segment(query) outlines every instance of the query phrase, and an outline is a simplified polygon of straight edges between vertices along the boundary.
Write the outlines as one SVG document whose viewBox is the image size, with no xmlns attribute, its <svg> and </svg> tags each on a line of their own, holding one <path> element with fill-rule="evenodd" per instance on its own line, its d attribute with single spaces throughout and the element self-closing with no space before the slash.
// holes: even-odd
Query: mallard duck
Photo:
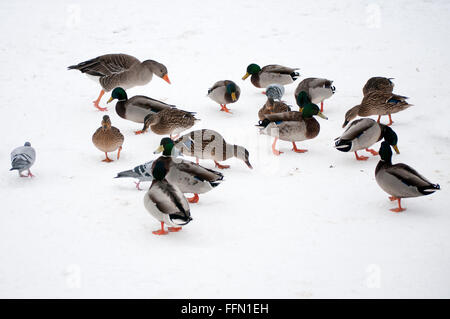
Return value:
<svg viewBox="0 0 450 319">
<path fill-rule="evenodd" d="M 394 84 L 391 80 L 394 78 L 376 77 L 371 77 L 366 83 L 363 88 L 363 95 L 367 95 L 369 92 L 374 91 L 382 91 L 387 93 L 391 93 L 393 92 Z"/>
<path fill-rule="evenodd" d="M 151 168 L 153 164 L 153 161 L 150 161 L 143 164 L 137 166 L 130 170 L 119 172 L 115 178 L 134 178 L 138 179 L 138 182 L 135 182 L 137 190 L 141 190 L 139 186 L 141 182 L 153 181 L 153 177 L 151 174 Z"/>
<path fill-rule="evenodd" d="M 394 212 L 400 212 L 406 210 L 401 207 L 401 198 L 417 197 L 431 194 L 440 189 L 439 184 L 433 184 L 415 170 L 406 164 L 400 163 L 393 165 L 391 161 L 392 152 L 387 141 L 382 141 L 379 153 L 381 158 L 375 170 L 375 177 L 378 184 L 385 192 L 391 195 L 389 198 L 391 201 L 398 200 L 398 208 L 392 209 L 390 210 Z"/>
<path fill-rule="evenodd" d="M 119 159 L 122 146 L 124 141 L 124 137 L 121 133 L 120 130 L 115 127 L 111 126 L 111 122 L 109 116 L 105 115 L 102 120 L 101 127 L 96 130 L 92 137 L 93 144 L 101 151 L 104 152 L 106 157 L 103 161 L 106 162 L 112 162 L 107 153 L 112 152 L 118 149 L 117 159 Z"/>
<path fill-rule="evenodd" d="M 208 92 L 207 96 L 216 102 L 220 104 L 221 110 L 228 113 L 233 113 L 225 105 L 228 104 L 237 102 L 240 96 L 240 88 L 233 81 L 229 80 L 222 80 L 224 81 L 219 81 L 215 83 L 212 87 L 208 89 Z"/>
<path fill-rule="evenodd" d="M 110 99 L 106 102 L 109 103 L 116 99 L 118 100 L 115 108 L 116 112 L 121 118 L 132 121 L 138 123 L 144 123 L 144 119 L 146 115 L 158 113 L 160 111 L 166 109 L 175 108 L 176 106 L 165 103 L 145 96 L 139 95 L 134 96 L 128 99 L 126 91 L 122 87 L 118 87 L 113 90 Z"/>
<path fill-rule="evenodd" d="M 36 157 L 36 153 L 34 148 L 32 147 L 30 142 L 25 142 L 24 145 L 16 148 L 11 152 L 11 167 L 10 171 L 17 170 L 20 177 L 34 177 L 30 170 L 31 166 L 34 164 Z M 28 171 L 28 175 L 22 175 L 22 172 L 26 170 Z"/>
<path fill-rule="evenodd" d="M 251 81 L 254 86 L 258 88 L 265 88 L 271 84 L 275 84 L 286 85 L 292 83 L 299 77 L 299 73 L 295 72 L 299 68 L 292 68 L 279 65 L 269 65 L 265 66 L 261 69 L 256 63 L 248 65 L 246 74 L 241 78 L 244 80 L 251 75 Z"/>
<path fill-rule="evenodd" d="M 284 86 L 282 85 L 276 84 L 272 84 L 268 86 L 267 86 L 266 90 L 261 93 L 265 94 L 268 98 L 274 99 L 272 100 L 277 100 L 281 102 L 281 98 L 282 98 L 285 92 Z"/>
<path fill-rule="evenodd" d="M 320 111 L 323 112 L 323 101 L 326 99 L 331 97 L 335 92 L 335 87 L 332 85 L 333 81 L 327 79 L 321 78 L 306 78 L 300 82 L 295 91 L 295 98 L 297 99 L 298 94 L 303 91 L 307 93 L 309 99 L 312 103 L 316 104 L 320 103 L 321 105 Z"/>
<path fill-rule="evenodd" d="M 169 171 L 169 168 L 165 162 L 160 161 L 155 164 L 152 171 L 153 179 L 152 183 L 144 198 L 144 205 L 148 212 L 161 223 L 161 229 L 152 232 L 156 235 L 165 235 L 169 233 L 164 228 L 164 224 L 169 224 L 168 231 L 175 232 L 180 231 L 184 225 L 188 224 L 192 219 L 190 214 L 190 210 L 188 202 L 179 188 L 175 185 L 167 181 L 166 176 Z"/>
<path fill-rule="evenodd" d="M 393 122 L 391 116 L 391 114 L 399 112 L 406 109 L 412 105 L 406 101 L 407 97 L 389 93 L 381 91 L 372 91 L 363 97 L 361 104 L 355 106 L 346 112 L 345 116 L 345 120 L 342 127 L 344 127 L 353 119 L 357 116 L 365 117 L 373 115 L 378 115 L 378 119 L 377 122 L 380 123 L 381 115 L 388 115 L 390 122 L 386 125 L 390 126 Z"/>
<path fill-rule="evenodd" d="M 285 112 L 291 111 L 291 108 L 286 103 L 282 102 L 275 101 L 272 98 L 268 97 L 267 101 L 259 111 L 258 116 L 260 120 L 264 120 L 266 114 L 271 114 Z"/>
<path fill-rule="evenodd" d="M 219 161 L 224 161 L 230 158 L 235 157 L 243 161 L 251 169 L 253 168 L 249 161 L 249 151 L 243 147 L 238 145 L 228 144 L 218 132 L 208 129 L 203 129 L 194 131 L 180 137 L 174 141 L 176 148 L 184 155 L 196 157 L 197 164 L 199 159 L 210 159 L 214 161 L 216 167 L 223 169 L 229 168 L 229 165 L 223 165 L 219 164 Z"/>
<path fill-rule="evenodd" d="M 117 87 L 121 87 L 127 89 L 137 86 L 141 86 L 150 82 L 154 74 L 163 79 L 170 84 L 167 69 L 164 65 L 153 60 L 146 60 L 141 62 L 136 58 L 130 55 L 124 54 L 107 54 L 95 58 L 75 65 L 69 66 L 68 69 L 76 69 L 90 76 L 101 85 L 102 89 L 97 100 L 93 101 L 95 107 L 102 111 L 108 110 L 99 106 L 99 103 L 104 93 L 112 90 Z"/>
<path fill-rule="evenodd" d="M 138 134 L 145 132 L 150 128 L 155 134 L 162 135 L 169 135 L 172 139 L 172 134 L 176 134 L 175 138 L 182 132 L 192 127 L 198 119 L 194 116 L 195 112 L 189 112 L 181 110 L 174 108 L 169 108 L 154 114 L 148 114 L 144 119 L 144 126 L 142 130 L 135 133 Z"/>
<path fill-rule="evenodd" d="M 313 117 L 315 115 L 327 119 L 325 115 L 321 113 L 318 106 L 310 102 L 306 103 L 300 102 L 308 99 L 306 92 L 301 92 L 297 98 L 297 103 L 304 105 L 300 112 L 294 111 L 272 114 L 265 115 L 265 119 L 259 122 L 258 127 L 260 127 L 260 134 L 263 134 L 275 137 L 272 147 L 272 153 L 278 156 L 283 153 L 275 149 L 276 143 L 278 139 L 292 142 L 293 146 L 293 151 L 297 153 L 303 153 L 308 151 L 304 149 L 297 149 L 295 141 L 301 141 L 315 138 L 319 133 L 320 129 L 320 125 L 317 120 Z"/>
<path fill-rule="evenodd" d="M 212 170 L 195 163 L 189 161 L 176 158 L 177 151 L 174 145 L 174 141 L 169 138 L 163 138 L 160 143 L 160 145 L 154 153 L 156 154 L 162 152 L 162 156 L 155 160 L 154 166 L 158 162 L 164 162 L 169 169 L 166 179 L 171 183 L 178 186 L 183 193 L 193 193 L 194 197 L 187 199 L 191 203 L 196 203 L 200 200 L 198 194 L 202 194 L 207 192 L 218 186 L 223 181 L 223 174 L 217 171 Z"/>
<path fill-rule="evenodd" d="M 354 152 L 357 160 L 366 160 L 369 158 L 365 156 L 358 156 L 357 151 L 365 149 L 368 152 L 375 156 L 379 154 L 375 150 L 368 148 L 382 139 L 386 141 L 393 147 L 397 154 L 400 154 L 397 146 L 398 138 L 395 132 L 389 127 L 383 124 L 379 124 L 375 120 L 368 118 L 364 118 L 362 119 L 357 119 L 350 124 L 341 136 L 335 139 L 335 148 L 340 151 L 345 152 Z"/>
</svg>

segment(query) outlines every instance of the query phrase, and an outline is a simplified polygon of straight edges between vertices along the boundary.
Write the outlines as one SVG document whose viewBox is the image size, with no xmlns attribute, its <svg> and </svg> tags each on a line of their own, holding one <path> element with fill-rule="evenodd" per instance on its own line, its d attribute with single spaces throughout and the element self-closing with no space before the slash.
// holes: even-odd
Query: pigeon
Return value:
<svg viewBox="0 0 450 319">
<path fill-rule="evenodd" d="M 34 175 L 30 172 L 30 167 L 34 164 L 36 156 L 36 152 L 29 142 L 25 142 L 24 146 L 16 147 L 11 153 L 11 164 L 12 168 L 9 170 L 18 170 L 18 172 L 20 177 L 33 177 Z M 22 171 L 28 170 L 28 175 L 22 175 Z"/>
<path fill-rule="evenodd" d="M 281 101 L 281 99 L 284 94 L 285 90 L 283 86 L 278 84 L 270 84 L 266 89 L 265 93 L 267 97 L 272 99 L 275 100 Z"/>
<path fill-rule="evenodd" d="M 151 169 L 153 162 L 154 161 L 150 161 L 143 164 L 139 165 L 132 169 L 127 171 L 119 172 L 115 178 L 134 178 L 138 179 L 138 182 L 135 182 L 137 190 L 141 190 L 139 186 L 141 182 L 153 181 L 153 177 L 151 173 Z"/>
</svg>

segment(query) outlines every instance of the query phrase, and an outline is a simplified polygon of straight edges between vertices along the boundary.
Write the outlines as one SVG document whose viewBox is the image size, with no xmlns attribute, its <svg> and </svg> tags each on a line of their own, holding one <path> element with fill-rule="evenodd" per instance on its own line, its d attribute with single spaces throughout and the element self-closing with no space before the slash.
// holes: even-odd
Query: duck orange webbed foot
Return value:
<svg viewBox="0 0 450 319">
<path fill-rule="evenodd" d="M 356 160 L 360 161 L 364 161 L 368 159 L 368 157 L 364 156 L 358 156 L 357 152 L 353 152 L 355 153 Z"/>
<path fill-rule="evenodd" d="M 227 169 L 231 167 L 228 165 L 222 165 L 217 162 L 217 161 L 213 161 L 215 162 L 215 166 L 220 169 Z"/>
<path fill-rule="evenodd" d="M 198 194 L 194 193 L 194 196 L 191 198 L 187 198 L 188 202 L 191 203 L 198 203 L 199 199 L 199 198 Z"/>
<path fill-rule="evenodd" d="M 219 111 L 224 111 L 224 112 L 232 114 L 231 110 L 226 107 L 226 105 L 222 105 L 221 103 L 220 107 L 221 105 L 221 110 Z"/>
<path fill-rule="evenodd" d="M 102 162 L 107 162 L 108 163 L 114 161 L 112 159 L 108 158 L 107 153 L 105 153 L 106 157 L 103 161 L 102 159 Z"/>
<path fill-rule="evenodd" d="M 136 135 L 145 133 L 147 131 L 143 130 L 139 130 L 134 132 Z"/>
<path fill-rule="evenodd" d="M 177 232 L 183 229 L 181 228 L 183 227 L 168 227 L 168 231 L 171 232 Z"/>
<path fill-rule="evenodd" d="M 304 153 L 308 151 L 309 150 L 303 149 L 297 149 L 295 142 L 293 142 L 293 146 L 292 150 L 297 153 Z"/>
<path fill-rule="evenodd" d="M 98 110 L 102 111 L 106 111 L 109 110 L 105 107 L 100 107 L 98 103 L 95 101 L 93 101 L 94 107 L 96 107 Z"/>
<path fill-rule="evenodd" d="M 376 151 L 375 150 L 366 148 L 365 150 L 368 152 L 369 152 L 373 155 L 376 156 L 380 154 Z"/>
<path fill-rule="evenodd" d="M 401 198 L 396 198 L 393 196 L 389 197 L 389 198 L 391 201 L 396 199 L 398 202 L 398 208 L 390 209 L 390 211 L 398 213 L 406 210 L 406 209 L 401 207 Z M 391 199 L 391 197 L 394 197 L 394 199 Z"/>
<path fill-rule="evenodd" d="M 151 232 L 156 235 L 164 235 L 168 234 L 168 232 L 164 230 L 164 222 L 161 222 L 161 229 Z M 170 230 L 170 227 L 169 228 Z"/>
</svg>

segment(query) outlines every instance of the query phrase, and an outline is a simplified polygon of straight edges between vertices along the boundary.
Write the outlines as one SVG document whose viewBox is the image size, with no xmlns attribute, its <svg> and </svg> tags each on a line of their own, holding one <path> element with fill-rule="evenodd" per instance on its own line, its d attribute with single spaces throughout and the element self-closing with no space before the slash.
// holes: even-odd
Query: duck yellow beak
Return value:
<svg viewBox="0 0 450 319">
<path fill-rule="evenodd" d="M 326 120 L 328 120 L 328 119 L 323 113 L 319 111 L 317 115 L 322 118 Z"/>
<path fill-rule="evenodd" d="M 154 151 L 154 154 L 156 154 L 160 153 L 164 151 L 164 147 L 165 146 L 161 145 Z"/>
<path fill-rule="evenodd" d="M 243 80 L 247 79 L 250 75 L 248 72 L 242 77 L 242 81 Z"/>
<path fill-rule="evenodd" d="M 113 101 L 115 99 L 112 97 L 111 96 L 107 102 L 107 104 Z"/>
<path fill-rule="evenodd" d="M 171 84 L 171 83 L 167 74 L 163 76 L 163 78 L 167 83 Z"/>
<path fill-rule="evenodd" d="M 399 154 L 400 154 L 400 152 L 397 146 L 398 145 L 394 145 L 393 147 L 396 153 Z"/>
<path fill-rule="evenodd" d="M 231 93 L 232 101 L 236 101 L 237 100 L 236 93 L 234 92 Z"/>
<path fill-rule="evenodd" d="M 299 112 L 302 112 L 303 111 L 303 107 L 299 107 Z"/>
</svg>

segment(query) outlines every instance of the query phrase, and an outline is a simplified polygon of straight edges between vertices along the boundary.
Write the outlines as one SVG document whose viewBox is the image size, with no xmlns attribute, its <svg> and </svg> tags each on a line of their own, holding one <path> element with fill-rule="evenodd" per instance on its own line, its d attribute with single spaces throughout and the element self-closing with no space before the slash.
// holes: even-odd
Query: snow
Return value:
<svg viewBox="0 0 450 319">
<path fill-rule="evenodd" d="M 2 100 L 1 148 L 0 152 L 2 208 L 0 215 L 0 298 L 109 298 L 113 297 L 162 298 L 398 298 L 450 298 L 450 215 L 444 204 L 450 190 L 449 65 L 450 2 L 446 1 L 340 1 L 333 4 L 326 1 L 195 1 L 105 1 L 27 1 L 1 2 L 0 49 Z M 66 71 L 67 66 L 107 53 L 129 53 L 141 59 L 154 59 L 168 66 L 172 86 L 155 77 L 150 84 L 128 90 L 128 96 L 143 94 L 197 113 L 201 121 L 192 129 L 211 128 L 221 132 L 227 141 L 247 147 L 254 170 L 235 158 L 226 162 L 232 168 L 224 171 L 226 181 L 190 206 L 194 220 L 180 232 L 159 237 L 150 233 L 160 225 L 143 207 L 144 191 L 137 191 L 131 179 L 113 179 L 116 173 L 153 159 L 161 137 L 152 133 L 136 136 L 133 132 L 142 126 L 117 117 L 112 102 L 107 113 L 126 137 L 120 160 L 108 164 L 101 162 L 104 156 L 91 142 L 92 133 L 99 127 L 103 114 L 91 105 L 101 88 L 77 71 Z M 409 164 L 443 189 L 430 196 L 403 200 L 407 212 L 396 214 L 388 210 L 396 206 L 375 182 L 374 171 L 378 157 L 357 163 L 353 155 L 334 150 L 333 139 L 341 134 L 345 111 L 361 101 L 363 84 L 371 76 L 395 77 L 395 92 L 410 97 L 411 109 L 392 115 L 401 153 L 392 160 Z M 301 79 L 286 87 L 285 100 L 294 106 L 295 85 L 305 77 L 324 77 L 334 80 L 336 94 L 324 103 L 328 122 L 319 118 L 321 132 L 316 139 L 296 144 L 310 151 L 301 155 L 290 151 L 291 143 L 277 142 L 283 154 L 277 158 L 270 152 L 271 138 L 257 134 L 257 113 L 265 98 L 248 80 L 241 80 L 249 63 L 264 65 L 274 63 L 300 68 Z M 216 80 L 233 79 L 243 90 L 239 102 L 229 105 L 232 115 L 219 112 L 220 106 L 206 97 L 207 90 Z M 15 172 L 9 172 L 11 150 L 29 140 L 38 152 L 32 179 L 19 178 Z M 212 161 L 200 161 L 202 165 L 213 169 Z M 104 106 L 110 94 L 105 94 L 100 105 Z"/>
</svg>

